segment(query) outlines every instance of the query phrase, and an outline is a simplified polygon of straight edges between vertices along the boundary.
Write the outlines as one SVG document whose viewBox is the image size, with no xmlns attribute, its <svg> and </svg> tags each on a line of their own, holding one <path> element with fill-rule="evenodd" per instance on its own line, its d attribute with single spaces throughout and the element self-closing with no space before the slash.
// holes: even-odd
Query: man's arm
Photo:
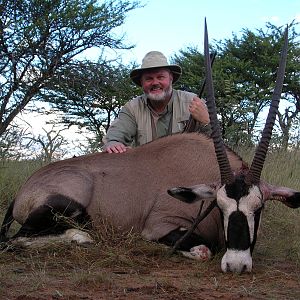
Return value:
<svg viewBox="0 0 300 300">
<path fill-rule="evenodd" d="M 132 143 L 137 131 L 137 125 L 134 117 L 127 108 L 125 103 L 125 106 L 121 110 L 118 117 L 113 121 L 108 130 L 106 135 L 103 139 L 104 144 L 103 151 L 110 153 L 123 153 L 129 148 Z"/>
</svg>

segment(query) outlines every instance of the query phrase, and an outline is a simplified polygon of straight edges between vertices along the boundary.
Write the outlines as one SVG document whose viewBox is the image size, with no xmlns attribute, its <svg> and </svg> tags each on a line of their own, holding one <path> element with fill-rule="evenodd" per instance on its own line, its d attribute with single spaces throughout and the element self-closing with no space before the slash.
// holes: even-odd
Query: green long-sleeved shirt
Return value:
<svg viewBox="0 0 300 300">
<path fill-rule="evenodd" d="M 164 112 L 158 114 L 152 110 L 148 103 L 146 96 L 144 94 L 133 99 L 126 103 L 120 112 L 118 117 L 112 123 L 106 135 L 103 140 L 105 144 L 109 142 L 116 141 L 120 142 L 127 146 L 135 145 L 136 146 L 147 143 L 157 138 L 174 133 L 181 132 L 184 128 L 186 122 L 189 118 L 190 114 L 188 108 L 191 101 L 196 95 L 192 93 L 173 89 L 172 96 Z"/>
</svg>

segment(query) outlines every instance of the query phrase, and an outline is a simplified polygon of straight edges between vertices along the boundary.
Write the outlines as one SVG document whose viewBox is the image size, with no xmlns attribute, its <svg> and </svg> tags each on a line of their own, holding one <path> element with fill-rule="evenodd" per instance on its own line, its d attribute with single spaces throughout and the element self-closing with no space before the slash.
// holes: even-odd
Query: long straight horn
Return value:
<svg viewBox="0 0 300 300">
<path fill-rule="evenodd" d="M 285 71 L 287 57 L 288 45 L 288 27 L 286 27 L 284 38 L 284 45 L 281 53 L 281 57 L 279 67 L 277 73 L 275 88 L 272 97 L 270 108 L 260 141 L 255 153 L 248 175 L 246 179 L 248 183 L 256 184 L 259 182 L 264 163 L 269 145 L 272 133 L 273 128 L 276 118 L 278 112 L 279 102 L 280 101 L 283 84 Z"/>
<path fill-rule="evenodd" d="M 214 144 L 215 151 L 218 163 L 221 176 L 221 184 L 229 183 L 233 182 L 234 178 L 228 159 L 225 149 L 223 141 L 221 136 L 219 124 L 217 117 L 216 107 L 215 100 L 213 84 L 212 74 L 209 51 L 208 38 L 206 19 L 205 20 L 205 27 L 204 46 L 205 62 L 206 74 L 207 86 L 206 84 L 207 92 L 207 103 L 210 120 L 212 131 L 211 137 L 212 137 Z"/>
</svg>

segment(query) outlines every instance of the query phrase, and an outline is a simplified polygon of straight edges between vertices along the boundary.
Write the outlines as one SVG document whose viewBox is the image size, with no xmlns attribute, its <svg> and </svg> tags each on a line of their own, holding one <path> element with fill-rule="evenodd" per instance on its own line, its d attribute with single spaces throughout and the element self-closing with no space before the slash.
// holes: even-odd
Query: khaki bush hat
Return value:
<svg viewBox="0 0 300 300">
<path fill-rule="evenodd" d="M 135 83 L 139 86 L 141 86 L 141 84 L 140 80 L 142 75 L 145 70 L 149 70 L 157 68 L 168 68 L 173 74 L 173 83 L 174 83 L 178 80 L 182 73 L 182 70 L 180 66 L 176 65 L 172 65 L 168 64 L 167 58 L 160 52 L 158 51 L 152 51 L 148 53 L 147 53 L 144 58 L 143 58 L 141 67 L 137 69 L 132 70 L 130 74 L 130 77 L 134 83 Z"/>
</svg>

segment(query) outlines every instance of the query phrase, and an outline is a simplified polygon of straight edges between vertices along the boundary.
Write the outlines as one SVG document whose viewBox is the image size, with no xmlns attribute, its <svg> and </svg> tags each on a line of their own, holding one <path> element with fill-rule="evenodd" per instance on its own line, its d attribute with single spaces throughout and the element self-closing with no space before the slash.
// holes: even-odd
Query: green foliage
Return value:
<svg viewBox="0 0 300 300">
<path fill-rule="evenodd" d="M 107 47 L 117 49 L 128 49 L 132 47 L 123 43 L 124 37 L 115 35 L 114 29 L 122 25 L 128 12 L 138 7 L 138 1 L 106 1 L 101 4 L 95 0 L 3 0 L 0 5 L 0 73 L 1 77 L 0 96 L 1 100 L 0 119 L 0 136 L 12 121 L 27 105 L 37 94 L 41 89 L 47 86 L 55 74 L 63 67 L 69 64 L 75 56 L 92 47 L 102 48 Z"/>
<path fill-rule="evenodd" d="M 202 53 L 201 55 L 195 47 L 191 47 L 184 50 L 180 50 L 178 55 L 177 53 L 171 60 L 171 63 L 180 65 L 182 68 L 182 75 L 180 79 L 174 86 L 176 88 L 189 91 L 194 93 L 199 94 L 200 89 L 204 79 L 204 57 Z"/>
<path fill-rule="evenodd" d="M 223 76 L 229 75 L 232 76 L 238 97 L 236 98 L 240 109 L 239 114 L 246 117 L 246 123 L 247 133 L 254 139 L 256 132 L 256 128 L 260 125 L 258 117 L 264 108 L 268 107 L 271 99 L 275 83 L 276 74 L 279 62 L 279 58 L 283 43 L 283 34 L 286 27 L 277 27 L 268 23 L 266 32 L 260 28 L 256 34 L 245 28 L 241 37 L 239 38 L 235 35 L 230 39 L 218 43 L 217 48 L 220 54 L 220 58 L 223 62 L 220 72 Z M 299 46 L 299 34 L 295 32 L 296 23 L 292 22 L 289 27 L 289 51 L 285 79 L 285 83 L 283 89 L 282 98 L 289 100 L 295 105 L 286 115 L 285 122 L 282 117 L 279 123 L 282 130 L 282 137 L 288 140 L 292 124 L 299 112 L 299 98 L 296 94 L 300 86 L 299 78 L 300 72 L 299 64 L 295 63 L 295 58 L 299 56 L 300 51 Z M 297 79 L 294 74 L 298 74 Z"/>
<path fill-rule="evenodd" d="M 211 44 L 211 52 L 217 51 L 217 56 L 213 66 L 213 76 L 217 108 L 221 125 L 223 137 L 227 144 L 235 147 L 246 144 L 250 145 L 257 141 L 257 129 L 261 126 L 259 116 L 262 111 L 269 106 L 275 83 L 276 74 L 279 63 L 279 58 L 283 43 L 283 33 L 286 27 L 277 27 L 268 23 L 266 30 L 261 29 L 256 32 L 244 29 L 240 38 L 234 34 L 232 39 L 227 39 Z M 279 114 L 279 128 L 281 128 L 281 136 L 286 142 L 281 145 L 286 148 L 291 132 L 300 110 L 300 80 L 300 66 L 298 60 L 300 54 L 299 41 L 299 34 L 296 30 L 298 23 L 292 22 L 289 26 L 289 49 L 285 80 L 282 97 L 291 103 L 290 107 L 283 114 Z M 173 62 L 183 66 L 183 74 L 180 80 L 176 85 L 177 88 L 183 88 L 198 93 L 199 88 L 204 80 L 204 69 L 203 56 L 196 48 L 186 48 L 173 58 Z"/>
<path fill-rule="evenodd" d="M 101 57 L 97 63 L 76 60 L 78 54 L 91 47 L 121 49 L 128 49 L 133 46 L 124 43 L 124 36 L 115 36 L 115 29 L 124 24 L 127 13 L 140 6 L 139 1 L 53 0 L 3 0 L 0 5 L 1 14 L 0 19 L 0 136 L 4 133 L 17 115 L 25 109 L 37 109 L 27 104 L 40 100 L 50 102 L 52 111 L 65 114 L 56 122 L 71 125 L 76 125 L 89 130 L 98 143 L 123 104 L 141 91 L 128 80 L 131 67 L 117 62 L 111 62 Z M 259 136 L 258 129 L 261 125 L 259 117 L 264 108 L 268 107 L 273 89 L 281 48 L 284 28 L 267 23 L 266 29 L 260 29 L 254 32 L 244 28 L 240 37 L 234 34 L 232 38 L 210 44 L 211 52 L 216 50 L 218 54 L 213 66 L 214 86 L 223 139 L 231 146 L 252 145 Z M 296 30 L 299 24 L 292 22 L 289 26 L 289 53 L 282 97 L 290 104 L 284 112 L 279 113 L 278 120 L 280 131 L 275 133 L 273 140 L 275 144 L 287 148 L 300 142 L 294 132 L 299 120 L 300 96 L 299 34 Z M 172 58 L 172 62 L 183 66 L 183 75 L 174 87 L 194 92 L 198 94 L 205 78 L 203 55 L 194 46 L 181 51 Z M 90 146 L 95 149 L 92 140 Z"/>
<path fill-rule="evenodd" d="M 130 68 L 119 63 L 106 61 L 99 58 L 97 63 L 86 61 L 76 61 L 61 69 L 55 77 L 48 89 L 44 89 L 40 95 L 41 99 L 51 104 L 53 111 L 63 112 L 62 118 L 55 121 L 68 125 L 76 125 L 80 128 L 85 128 L 94 135 L 94 139 L 101 141 L 102 137 L 106 132 L 111 122 L 117 115 L 121 107 L 135 94 L 137 89 L 132 83 L 129 77 Z"/>
</svg>

